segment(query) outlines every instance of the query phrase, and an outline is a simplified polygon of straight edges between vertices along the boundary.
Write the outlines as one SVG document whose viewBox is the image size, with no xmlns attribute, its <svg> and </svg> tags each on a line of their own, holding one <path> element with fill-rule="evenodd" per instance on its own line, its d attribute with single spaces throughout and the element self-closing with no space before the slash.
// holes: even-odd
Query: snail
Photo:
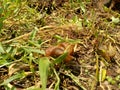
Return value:
<svg viewBox="0 0 120 90">
<path fill-rule="evenodd" d="M 64 52 L 68 52 L 68 53 L 64 61 L 67 62 L 71 61 L 73 58 L 73 56 L 72 56 L 74 52 L 74 45 L 67 43 L 63 42 L 65 43 L 60 43 L 59 45 L 55 46 L 48 47 L 45 51 L 47 57 L 51 56 L 52 57 L 56 58 L 63 54 Z"/>
</svg>

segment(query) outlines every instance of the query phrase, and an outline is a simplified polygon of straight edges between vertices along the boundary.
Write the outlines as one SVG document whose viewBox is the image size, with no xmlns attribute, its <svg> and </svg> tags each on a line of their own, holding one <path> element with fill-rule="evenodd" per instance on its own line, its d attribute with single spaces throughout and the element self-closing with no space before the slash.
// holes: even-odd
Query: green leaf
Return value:
<svg viewBox="0 0 120 90">
<path fill-rule="evenodd" d="M 0 44 L 0 54 L 3 53 L 5 53 L 5 51 L 1 43 Z"/>
<path fill-rule="evenodd" d="M 119 18 L 115 18 L 113 15 L 111 18 L 113 23 L 115 23 L 116 24 L 120 22 L 120 19 Z"/>
<path fill-rule="evenodd" d="M 22 47 L 27 53 L 31 53 L 32 52 L 41 54 L 45 55 L 45 51 L 44 50 L 40 50 L 35 48 L 29 47 Z"/>
<path fill-rule="evenodd" d="M 3 22 L 6 18 L 5 17 L 1 17 L 0 20 L 0 30 L 1 30 L 3 26 Z"/>
<path fill-rule="evenodd" d="M 16 1 L 18 4 L 21 3 L 21 0 L 16 0 Z"/>
<path fill-rule="evenodd" d="M 11 57 L 14 57 L 15 56 L 17 52 L 17 48 L 13 48 L 11 51 Z"/>
<path fill-rule="evenodd" d="M 0 32 L 3 26 L 3 22 L 0 22 Z"/>
<path fill-rule="evenodd" d="M 56 82 L 54 90 L 59 90 L 60 80 L 60 79 L 55 69 L 53 69 L 54 72 L 56 76 L 57 80 L 57 82 Z"/>
<path fill-rule="evenodd" d="M 39 48 L 40 46 L 40 44 L 38 42 L 30 40 L 28 40 L 28 44 L 29 42 L 30 46 L 34 46 Z"/>
<path fill-rule="evenodd" d="M 72 39 L 68 39 L 68 42 L 72 43 L 76 43 L 74 44 L 78 43 L 82 43 L 80 39 L 75 39 L 77 40 Z"/>
<path fill-rule="evenodd" d="M 104 81 L 106 77 L 106 69 L 102 69 L 102 72 L 101 81 Z"/>
<path fill-rule="evenodd" d="M 68 52 L 65 52 L 65 53 L 61 55 L 57 58 L 55 59 L 54 64 L 58 63 L 56 64 L 58 64 L 62 62 L 66 57 L 68 54 Z"/>
<path fill-rule="evenodd" d="M 82 19 L 81 19 L 76 15 L 72 18 L 73 19 L 69 21 L 73 23 L 74 23 L 79 26 L 79 30 L 80 28 L 81 30 L 83 25 L 82 24 Z"/>
<path fill-rule="evenodd" d="M 42 57 L 41 59 L 40 57 L 39 64 L 39 72 L 42 85 L 42 90 L 46 90 L 46 86 L 47 82 L 48 73 L 50 62 L 48 58 L 46 57 Z"/>
<path fill-rule="evenodd" d="M 81 1 L 80 6 L 81 10 L 85 13 L 86 11 L 85 6 Z"/>
<path fill-rule="evenodd" d="M 96 59 L 96 79 L 98 83 L 99 81 L 99 75 L 100 77 L 99 72 L 99 62 L 97 53 L 95 53 Z"/>
<path fill-rule="evenodd" d="M 26 88 L 26 90 L 43 90 L 40 88 L 35 86 L 31 86 L 31 87 Z"/>
<path fill-rule="evenodd" d="M 120 75 L 119 75 L 115 77 L 115 80 L 118 81 L 120 80 Z"/>
<path fill-rule="evenodd" d="M 74 75 L 71 73 L 66 73 L 66 75 L 70 77 L 76 84 L 82 88 L 81 90 L 87 90 L 82 84 L 82 82 L 80 82 L 79 78 Z"/>
<path fill-rule="evenodd" d="M 114 84 L 117 82 L 110 76 L 107 76 L 106 78 L 109 83 Z"/>
<path fill-rule="evenodd" d="M 23 74 L 19 73 L 17 74 L 12 76 L 6 80 L 2 83 L 1 82 L 0 86 L 5 85 L 6 85 L 10 82 L 16 79 L 24 77 L 23 76 Z"/>
<path fill-rule="evenodd" d="M 38 28 L 35 28 L 35 30 L 33 30 L 30 36 L 30 40 L 32 40 L 33 41 L 38 30 Z"/>
<path fill-rule="evenodd" d="M 3 10 L 4 9 L 0 7 L 0 14 L 2 14 Z"/>
<path fill-rule="evenodd" d="M 0 68 L 1 66 L 2 65 L 9 63 L 4 59 L 1 59 L 0 62 Z"/>
<path fill-rule="evenodd" d="M 59 40 L 64 41 L 65 41 L 64 38 L 60 37 L 62 36 L 56 35 L 53 37 Z"/>
</svg>

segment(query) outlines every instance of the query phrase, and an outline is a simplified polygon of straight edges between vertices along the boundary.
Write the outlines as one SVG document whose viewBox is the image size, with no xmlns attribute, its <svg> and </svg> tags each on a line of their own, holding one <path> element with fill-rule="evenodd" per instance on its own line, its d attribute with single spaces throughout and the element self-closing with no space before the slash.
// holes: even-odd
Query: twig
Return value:
<svg viewBox="0 0 120 90">
<path fill-rule="evenodd" d="M 61 29 L 63 29 L 67 27 L 72 27 L 77 25 L 73 25 L 69 24 L 68 25 L 56 26 L 46 26 L 42 27 L 39 29 L 38 30 L 37 34 L 41 33 L 41 30 L 45 30 L 46 32 L 49 31 L 44 29 L 49 29 L 54 28 L 54 30 Z M 6 44 L 16 40 L 23 39 L 24 40 L 29 39 L 27 38 L 31 35 L 32 31 L 30 32 L 25 34 L 17 37 L 16 38 L 5 41 L 2 42 L 2 44 Z"/>
<path fill-rule="evenodd" d="M 31 35 L 32 32 L 29 32 L 29 33 L 22 35 L 13 39 L 7 40 L 8 41 L 3 41 L 2 44 L 6 44 L 11 42 L 15 40 L 19 40 L 20 39 L 25 38 Z M 40 28 L 38 32 L 39 34 L 40 30 L 42 30 L 48 28 L 52 28 L 56 26 L 45 26 L 41 28 Z"/>
<path fill-rule="evenodd" d="M 79 79 L 71 73 L 69 74 L 67 71 L 65 75 L 69 76 L 76 84 L 80 86 L 80 88 L 84 89 L 82 90 L 87 90 L 79 81 Z"/>
</svg>

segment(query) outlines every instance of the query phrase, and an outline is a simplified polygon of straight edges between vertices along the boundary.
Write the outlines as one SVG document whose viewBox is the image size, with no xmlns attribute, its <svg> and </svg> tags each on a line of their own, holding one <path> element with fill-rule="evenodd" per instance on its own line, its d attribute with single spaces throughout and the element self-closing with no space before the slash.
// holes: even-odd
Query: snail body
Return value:
<svg viewBox="0 0 120 90">
<path fill-rule="evenodd" d="M 72 56 L 74 52 L 74 45 L 73 45 L 66 43 L 60 43 L 60 44 L 56 46 L 52 46 L 46 49 L 45 54 L 46 52 L 46 56 L 50 56 L 56 58 L 63 54 L 64 52 L 68 52 L 68 53 L 64 61 L 67 62 L 71 61 L 73 58 L 73 56 Z"/>
</svg>

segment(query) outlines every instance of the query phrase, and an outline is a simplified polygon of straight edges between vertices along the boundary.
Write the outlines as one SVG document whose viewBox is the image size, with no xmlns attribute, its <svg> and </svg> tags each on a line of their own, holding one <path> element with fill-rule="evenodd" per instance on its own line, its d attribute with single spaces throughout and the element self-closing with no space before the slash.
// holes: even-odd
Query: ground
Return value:
<svg viewBox="0 0 120 90">
<path fill-rule="evenodd" d="M 69 0 L 71 1 L 64 0 L 60 0 L 60 2 L 52 2 L 47 3 L 43 1 L 39 2 L 24 1 L 20 0 L 15 0 L 11 1 L 11 0 L 6 1 L 2 0 L 4 1 L 0 1 L 0 44 L 0 90 L 45 90 L 44 87 L 47 90 L 108 90 L 120 90 L 120 20 L 120 16 L 118 6 L 111 9 L 103 5 L 103 12 L 97 7 L 93 6 L 90 0 L 77 1 Z M 47 56 L 45 51 L 49 48 L 56 47 L 62 43 L 66 43 L 75 46 L 70 49 L 74 49 L 72 55 L 72 59 L 68 62 L 64 61 L 67 56 L 69 52 L 67 45 L 64 51 L 60 56 L 56 57 Z"/>
</svg>

